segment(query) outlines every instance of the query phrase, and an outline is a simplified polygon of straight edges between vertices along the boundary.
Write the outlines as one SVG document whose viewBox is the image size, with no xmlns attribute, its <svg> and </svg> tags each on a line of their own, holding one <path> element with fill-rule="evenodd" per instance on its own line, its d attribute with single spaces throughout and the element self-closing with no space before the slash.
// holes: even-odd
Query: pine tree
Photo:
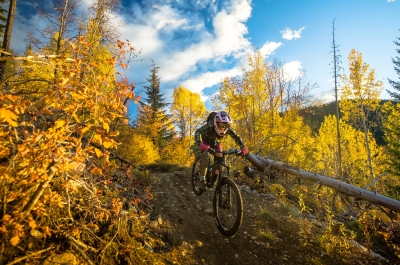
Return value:
<svg viewBox="0 0 400 265">
<path fill-rule="evenodd" d="M 390 85 L 398 92 L 387 91 L 394 100 L 391 111 L 386 122 L 385 127 L 385 136 L 387 144 L 387 148 L 389 155 L 388 163 L 389 165 L 389 169 L 391 172 L 393 174 L 400 177 L 400 124 L 399 120 L 400 114 L 400 81 L 396 81 L 389 79 Z M 392 58 L 395 70 L 400 80 L 400 57 L 396 56 L 395 58 Z M 396 38 L 399 40 L 393 42 L 400 47 L 400 38 Z M 400 48 L 396 50 L 397 54 L 400 54 Z"/>
<path fill-rule="evenodd" d="M 16 8 L 16 0 L 10 0 L 9 6 L 6 23 L 4 27 L 0 29 L 1 31 L 2 29 L 3 38 L 2 47 L 1 47 L 3 51 L 9 52 L 10 48 L 11 35 L 13 27 L 14 19 Z M 5 76 L 6 69 L 7 63 L 6 61 L 0 61 L 0 80 L 3 80 Z M 4 14 L 4 9 L 1 9 L 0 12 L 3 16 Z M 5 18 L 1 15 L 2 19 L 4 19 Z M 1 54 L 2 57 L 5 54 Z"/>
<path fill-rule="evenodd" d="M 138 131 L 151 137 L 152 141 L 157 147 L 161 148 L 167 145 L 175 134 L 174 126 L 170 115 L 166 114 L 164 109 L 170 104 L 165 102 L 164 96 L 160 90 L 160 79 L 157 74 L 159 67 L 156 67 L 154 63 L 149 77 L 147 80 L 150 85 L 144 86 L 145 90 L 146 98 L 144 98 L 144 102 L 140 102 L 140 105 L 138 115 L 137 124 L 136 124 Z"/>
<path fill-rule="evenodd" d="M 398 91 L 396 94 L 396 92 L 392 92 L 388 90 L 386 91 L 398 102 L 400 102 L 400 81 L 396 81 L 389 79 L 388 80 L 390 84 L 394 89 Z M 394 67 L 395 71 L 399 77 L 400 80 L 400 57 L 396 56 L 395 58 L 392 58 L 392 61 L 395 66 Z M 397 37 L 398 41 L 394 41 L 394 42 L 398 47 L 399 45 L 399 49 L 396 49 L 396 51 L 400 56 L 400 37 Z"/>
<path fill-rule="evenodd" d="M 0 30 L 1 46 L 2 44 L 2 40 L 4 36 L 6 24 L 7 18 L 7 10 L 6 10 L 1 6 L 4 5 L 9 1 L 7 0 L 0 0 L 0 4 L 3 4 L 1 5 L 0 6 Z"/>
</svg>

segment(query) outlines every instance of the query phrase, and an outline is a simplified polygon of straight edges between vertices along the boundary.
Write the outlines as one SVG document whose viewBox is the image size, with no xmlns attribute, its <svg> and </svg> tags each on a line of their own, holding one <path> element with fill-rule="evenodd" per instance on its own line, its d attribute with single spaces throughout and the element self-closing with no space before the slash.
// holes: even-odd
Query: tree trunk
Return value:
<svg viewBox="0 0 400 265">
<path fill-rule="evenodd" d="M 299 169 L 268 159 L 258 156 L 249 154 L 244 157 L 260 170 L 263 171 L 267 169 L 272 168 L 291 174 L 298 176 L 300 178 L 311 181 L 316 182 L 322 185 L 327 186 L 345 194 L 363 199 L 377 205 L 383 206 L 396 212 L 400 212 L 400 201 L 367 190 L 324 176 L 309 172 Z"/>
<path fill-rule="evenodd" d="M 4 36 L 2 48 L 4 52 L 5 51 L 8 52 L 9 50 L 13 25 L 16 6 L 16 4 L 17 0 L 10 0 L 10 2 L 7 20 L 7 24 L 6 24 Z M 6 61 L 4 60 L 5 61 L 0 61 L 0 81 L 5 79 L 4 78 L 6 65 Z M 2 57 L 5 54 L 1 54 Z"/>
<path fill-rule="evenodd" d="M 335 93 L 336 111 L 337 141 L 337 176 L 338 174 L 340 180 L 344 182 L 343 175 L 342 164 L 341 145 L 340 140 L 341 142 L 340 129 L 340 125 L 339 121 L 340 121 L 338 96 L 337 79 L 338 74 L 337 73 L 338 65 L 337 67 L 338 59 L 337 61 L 338 58 L 336 54 L 336 49 L 337 47 L 335 43 L 335 33 L 334 20 L 333 22 L 333 43 L 332 41 L 334 64 L 334 89 Z"/>
<path fill-rule="evenodd" d="M 365 143 L 367 151 L 369 167 L 371 180 L 371 184 L 374 180 L 374 173 L 373 169 L 371 153 L 369 141 L 368 132 L 368 128 L 366 122 L 366 118 L 367 120 L 364 110 L 363 106 L 362 108 L 363 118 L 363 127 L 365 138 Z"/>
</svg>

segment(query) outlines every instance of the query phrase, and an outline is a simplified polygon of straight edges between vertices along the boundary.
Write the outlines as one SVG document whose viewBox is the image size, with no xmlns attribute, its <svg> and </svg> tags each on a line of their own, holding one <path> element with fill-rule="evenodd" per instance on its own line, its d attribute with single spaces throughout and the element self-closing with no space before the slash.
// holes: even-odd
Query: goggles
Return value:
<svg viewBox="0 0 400 265">
<path fill-rule="evenodd" d="M 230 126 L 230 124 L 221 122 L 217 122 L 217 125 L 219 129 L 228 129 Z"/>
</svg>

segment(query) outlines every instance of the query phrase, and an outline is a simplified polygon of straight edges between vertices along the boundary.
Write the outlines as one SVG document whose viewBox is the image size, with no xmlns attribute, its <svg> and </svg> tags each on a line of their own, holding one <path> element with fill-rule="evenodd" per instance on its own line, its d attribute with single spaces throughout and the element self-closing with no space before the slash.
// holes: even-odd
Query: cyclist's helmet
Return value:
<svg viewBox="0 0 400 265">
<path fill-rule="evenodd" d="M 232 122 L 232 121 L 229 115 L 224 111 L 218 111 L 214 118 L 214 126 L 216 131 L 219 136 L 224 136 L 228 130 Z"/>
</svg>

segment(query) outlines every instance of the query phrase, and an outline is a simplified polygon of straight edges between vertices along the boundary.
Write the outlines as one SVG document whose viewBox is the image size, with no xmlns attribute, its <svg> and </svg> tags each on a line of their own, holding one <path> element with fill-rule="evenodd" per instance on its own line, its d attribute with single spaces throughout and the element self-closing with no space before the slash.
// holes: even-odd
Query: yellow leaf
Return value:
<svg viewBox="0 0 400 265">
<path fill-rule="evenodd" d="M 102 156 L 102 151 L 97 148 L 95 148 L 95 152 L 97 156 L 98 157 Z"/>
<path fill-rule="evenodd" d="M 74 99 L 79 100 L 83 98 L 82 95 L 79 94 L 75 92 L 70 92 L 70 94 Z"/>
<path fill-rule="evenodd" d="M 9 147 L 2 144 L 0 144 L 0 159 L 6 157 L 8 157 L 10 153 L 10 151 Z M 2 175 L 1 173 L 0 175 Z"/>
<path fill-rule="evenodd" d="M 30 228 L 35 229 L 37 226 L 35 220 L 32 218 L 31 217 L 28 224 Z"/>
<path fill-rule="evenodd" d="M 81 131 L 82 134 L 86 133 L 89 129 L 90 131 L 90 128 L 93 126 L 90 124 L 88 125 L 85 126 L 87 127 L 82 128 Z"/>
<path fill-rule="evenodd" d="M 95 175 L 100 175 L 102 173 L 102 169 L 100 168 L 95 168 L 91 170 L 91 173 Z"/>
<path fill-rule="evenodd" d="M 109 124 L 107 123 L 103 123 L 103 129 L 105 129 L 108 133 L 109 131 Z"/>
<path fill-rule="evenodd" d="M 69 79 L 70 78 L 62 78 L 61 86 L 64 86 L 68 83 Z"/>
<path fill-rule="evenodd" d="M 93 142 L 97 143 L 102 144 L 102 140 L 101 135 L 97 134 L 93 137 Z"/>
<path fill-rule="evenodd" d="M 11 176 L 11 171 L 9 167 L 1 166 L 0 167 L 0 174 L 1 178 L 5 179 L 9 179 Z"/>
<path fill-rule="evenodd" d="M 105 141 L 104 140 L 103 145 L 105 148 L 111 148 L 109 147 L 113 146 L 113 142 L 109 141 Z"/>
<path fill-rule="evenodd" d="M 64 120 L 59 120 L 55 121 L 55 127 L 58 128 L 59 128 L 66 124 L 66 121 Z"/>
<path fill-rule="evenodd" d="M 19 236 L 15 236 L 10 239 L 10 244 L 13 246 L 15 246 L 19 244 L 20 243 L 20 239 Z"/>
<path fill-rule="evenodd" d="M 118 136 L 119 135 L 119 131 L 116 131 L 109 133 L 109 136 Z"/>
<path fill-rule="evenodd" d="M 10 125 L 14 127 L 17 127 L 18 125 L 16 122 L 17 118 L 18 118 L 16 114 L 15 116 L 15 113 L 5 108 L 0 108 L 0 122 L 6 121 L 4 122 L 6 122 Z"/>
</svg>

